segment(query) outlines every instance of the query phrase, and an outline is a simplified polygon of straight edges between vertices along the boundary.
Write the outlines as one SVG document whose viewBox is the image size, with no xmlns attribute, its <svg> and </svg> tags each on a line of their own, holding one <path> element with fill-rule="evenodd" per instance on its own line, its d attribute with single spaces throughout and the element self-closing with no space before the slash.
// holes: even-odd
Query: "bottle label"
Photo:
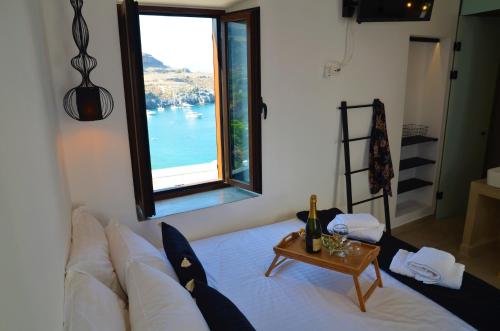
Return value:
<svg viewBox="0 0 500 331">
<path fill-rule="evenodd" d="M 313 251 L 316 252 L 320 251 L 321 249 L 321 239 L 313 239 L 312 241 Z"/>
</svg>

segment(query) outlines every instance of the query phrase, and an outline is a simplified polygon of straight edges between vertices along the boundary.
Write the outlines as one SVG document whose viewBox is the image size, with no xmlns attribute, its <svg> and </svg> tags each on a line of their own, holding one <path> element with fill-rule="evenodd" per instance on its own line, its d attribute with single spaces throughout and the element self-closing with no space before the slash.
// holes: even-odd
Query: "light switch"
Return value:
<svg viewBox="0 0 500 331">
<path fill-rule="evenodd" d="M 326 78 L 331 78 L 337 75 L 341 70 L 341 64 L 338 62 L 329 62 L 325 64 L 324 69 L 323 77 Z"/>
</svg>

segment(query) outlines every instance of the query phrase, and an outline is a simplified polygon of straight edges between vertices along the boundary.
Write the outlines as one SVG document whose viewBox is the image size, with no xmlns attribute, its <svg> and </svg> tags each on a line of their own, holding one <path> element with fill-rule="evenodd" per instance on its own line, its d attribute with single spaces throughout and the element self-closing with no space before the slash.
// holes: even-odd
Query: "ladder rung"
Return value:
<svg viewBox="0 0 500 331">
<path fill-rule="evenodd" d="M 348 142 L 363 140 L 366 140 L 371 138 L 371 136 L 365 136 L 367 137 L 362 137 L 356 138 L 345 140 L 346 139 L 342 140 L 343 143 Z"/>
<path fill-rule="evenodd" d="M 384 197 L 382 196 L 384 195 L 380 195 L 375 197 L 374 197 L 357 202 L 351 204 L 353 205 L 353 206 L 364 203 L 377 199 Z"/>
<path fill-rule="evenodd" d="M 346 175 L 349 174 L 353 174 L 361 172 L 367 171 L 370 169 L 368 168 L 365 168 L 361 169 L 349 172 L 350 173 L 345 173 Z"/>
<path fill-rule="evenodd" d="M 357 105 L 347 106 L 344 108 L 348 109 L 363 108 L 367 108 L 375 106 L 373 104 L 373 103 L 371 104 Z M 342 109 L 342 107 L 338 107 L 338 109 Z"/>
</svg>

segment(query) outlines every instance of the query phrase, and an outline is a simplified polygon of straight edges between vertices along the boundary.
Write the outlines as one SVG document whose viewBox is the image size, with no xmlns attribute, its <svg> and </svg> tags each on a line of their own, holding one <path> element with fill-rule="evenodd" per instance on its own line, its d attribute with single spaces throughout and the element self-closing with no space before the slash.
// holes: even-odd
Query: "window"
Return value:
<svg viewBox="0 0 500 331">
<path fill-rule="evenodd" d="M 214 40 L 213 25 L 217 22 L 214 18 L 143 14 L 139 13 L 141 42 L 146 104 L 146 111 L 153 184 L 153 191 L 158 192 L 222 180 L 222 165 L 218 156 L 223 151 L 217 135 L 219 112 L 214 111 L 219 100 L 218 83 L 215 79 L 217 66 L 214 60 Z"/>
<path fill-rule="evenodd" d="M 261 194 L 261 112 L 263 104 L 260 94 L 260 57 L 259 8 L 226 14 L 222 11 L 148 6 L 141 6 L 131 0 L 125 0 L 118 8 L 123 71 L 135 196 L 139 218 L 144 219 L 155 214 L 154 201 L 230 186 L 235 186 Z"/>
</svg>

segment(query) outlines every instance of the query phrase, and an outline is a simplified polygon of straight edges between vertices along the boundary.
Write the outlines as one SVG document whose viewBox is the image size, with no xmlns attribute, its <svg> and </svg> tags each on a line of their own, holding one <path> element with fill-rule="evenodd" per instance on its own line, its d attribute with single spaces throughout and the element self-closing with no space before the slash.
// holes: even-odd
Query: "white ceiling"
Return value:
<svg viewBox="0 0 500 331">
<path fill-rule="evenodd" d="M 225 9 L 241 1 L 242 0 L 142 0 L 144 1 L 139 0 L 140 4 L 155 4 L 170 6 L 193 7 L 221 9 Z"/>
</svg>

